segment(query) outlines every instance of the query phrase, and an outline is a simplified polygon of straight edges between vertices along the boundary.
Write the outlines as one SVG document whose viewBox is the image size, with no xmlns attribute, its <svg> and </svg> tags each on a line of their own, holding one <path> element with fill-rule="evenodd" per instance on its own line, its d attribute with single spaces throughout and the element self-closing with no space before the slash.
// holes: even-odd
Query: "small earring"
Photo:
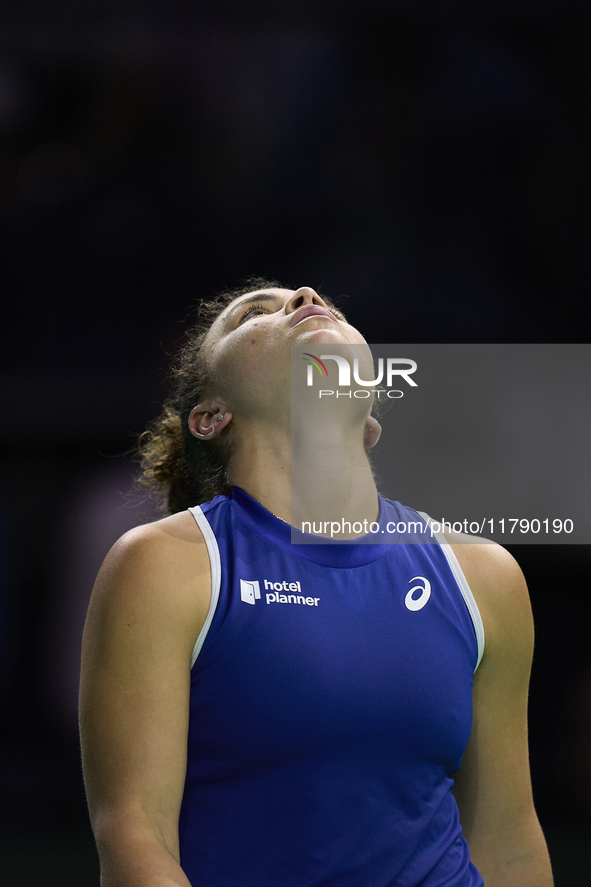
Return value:
<svg viewBox="0 0 591 887">
<path fill-rule="evenodd" d="M 224 417 L 224 415 L 222 414 L 220 414 L 216 417 L 218 422 L 222 421 Z"/>
</svg>

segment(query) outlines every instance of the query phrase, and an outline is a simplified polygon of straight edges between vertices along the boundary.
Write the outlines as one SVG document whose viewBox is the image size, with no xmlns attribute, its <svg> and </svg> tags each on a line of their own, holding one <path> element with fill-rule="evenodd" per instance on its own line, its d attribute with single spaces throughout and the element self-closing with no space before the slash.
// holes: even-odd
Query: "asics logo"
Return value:
<svg viewBox="0 0 591 887">
<path fill-rule="evenodd" d="M 267 604 L 275 603 L 317 606 L 320 598 L 316 597 L 306 596 L 301 593 L 301 582 L 275 582 L 264 579 L 264 587 L 266 591 L 265 598 Z M 254 605 L 257 599 L 261 599 L 260 582 L 256 580 L 246 580 L 240 579 L 240 595 L 243 602 Z M 291 594 L 280 593 L 289 591 Z"/>
<path fill-rule="evenodd" d="M 410 582 L 414 582 L 421 579 L 424 585 L 417 585 L 410 589 L 405 598 L 405 606 L 411 611 L 417 611 L 423 608 L 428 601 L 431 595 L 431 583 L 424 577 L 418 576 L 408 581 Z M 413 597 L 417 591 L 422 593 L 417 597 Z"/>
</svg>

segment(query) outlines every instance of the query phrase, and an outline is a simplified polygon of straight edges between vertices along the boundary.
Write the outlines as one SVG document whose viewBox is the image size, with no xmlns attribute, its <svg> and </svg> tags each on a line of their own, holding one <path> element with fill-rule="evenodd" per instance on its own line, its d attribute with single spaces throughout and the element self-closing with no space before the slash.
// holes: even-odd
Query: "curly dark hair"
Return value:
<svg viewBox="0 0 591 887">
<path fill-rule="evenodd" d="M 196 321 L 188 330 L 182 344 L 173 360 L 170 376 L 172 394 L 165 400 L 160 414 L 139 437 L 136 452 L 141 469 L 138 484 L 160 499 L 162 512 L 173 514 L 211 499 L 218 495 L 231 495 L 226 468 L 231 454 L 228 440 L 206 441 L 194 437 L 190 432 L 188 421 L 192 408 L 203 399 L 212 381 L 210 368 L 202 349 L 205 338 L 214 321 L 235 298 L 250 292 L 276 287 L 285 288 L 279 282 L 259 277 L 250 277 L 239 287 L 225 291 L 209 301 L 201 301 L 197 307 Z M 321 296 L 329 307 L 336 307 L 333 300 Z"/>
</svg>

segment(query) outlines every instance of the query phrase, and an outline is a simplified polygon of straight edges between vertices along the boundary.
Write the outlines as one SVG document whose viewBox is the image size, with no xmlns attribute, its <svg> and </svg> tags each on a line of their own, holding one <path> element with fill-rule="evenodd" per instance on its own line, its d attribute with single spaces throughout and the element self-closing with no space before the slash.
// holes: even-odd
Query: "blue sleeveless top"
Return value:
<svg viewBox="0 0 591 887">
<path fill-rule="evenodd" d="M 208 616 L 195 646 L 191 678 L 187 773 L 179 824 L 181 865 L 193 887 L 482 887 L 484 882 L 470 860 L 451 788 L 471 731 L 473 674 L 482 654 L 483 634 L 479 612 L 454 555 L 441 536 L 439 544 L 417 512 L 379 496 L 381 530 L 394 522 L 401 531 L 380 537 L 390 544 L 357 543 L 291 544 L 291 528 L 236 486 L 231 497 L 222 496 L 191 510 L 204 535 L 212 567 L 212 599 Z M 403 544 L 427 538 L 430 544 Z"/>
</svg>

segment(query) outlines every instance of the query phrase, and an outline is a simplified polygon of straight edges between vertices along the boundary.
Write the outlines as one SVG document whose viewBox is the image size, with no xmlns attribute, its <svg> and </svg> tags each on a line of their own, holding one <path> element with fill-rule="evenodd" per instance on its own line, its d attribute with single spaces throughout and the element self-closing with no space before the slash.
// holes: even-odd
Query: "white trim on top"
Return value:
<svg viewBox="0 0 591 887">
<path fill-rule="evenodd" d="M 211 570 L 211 599 L 206 619 L 194 645 L 191 662 L 191 668 L 193 668 L 211 625 L 218 604 L 221 581 L 221 561 L 216 537 L 200 506 L 188 508 L 203 534 L 209 555 Z"/>
<path fill-rule="evenodd" d="M 460 590 L 470 614 L 476 635 L 478 651 L 478 657 L 474 672 L 478 668 L 484 651 L 485 639 L 483 622 L 475 599 L 454 552 L 442 533 L 434 531 L 432 525 L 434 521 L 428 514 L 419 511 L 420 516 L 425 520 L 441 547 Z"/>
</svg>

